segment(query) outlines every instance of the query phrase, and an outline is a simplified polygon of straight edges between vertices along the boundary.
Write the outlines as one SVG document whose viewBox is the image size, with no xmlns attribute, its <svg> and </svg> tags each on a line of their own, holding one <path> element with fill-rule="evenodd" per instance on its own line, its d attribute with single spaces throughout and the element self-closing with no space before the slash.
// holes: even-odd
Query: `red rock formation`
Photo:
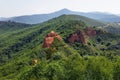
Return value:
<svg viewBox="0 0 120 80">
<path fill-rule="evenodd" d="M 94 30 L 91 28 L 87 28 L 86 31 L 85 31 L 87 36 L 92 37 L 97 35 L 97 34 L 96 30 Z"/>
<path fill-rule="evenodd" d="M 88 28 L 84 31 L 80 31 L 80 30 L 71 35 L 70 36 L 68 39 L 69 42 L 72 43 L 76 42 L 80 42 L 84 44 L 88 43 L 87 42 L 86 39 L 87 35 L 89 37 L 93 37 L 97 35 L 102 33 L 101 30 L 95 30 L 92 28 Z"/>
<path fill-rule="evenodd" d="M 80 31 L 78 31 L 76 32 L 69 37 L 68 40 L 70 43 L 73 43 L 77 41 L 78 42 L 82 42 L 80 43 L 86 44 L 86 40 L 85 37 L 84 32 Z"/>
<path fill-rule="evenodd" d="M 60 40 L 62 40 L 62 39 L 58 34 L 53 31 L 50 32 L 52 33 L 47 34 L 47 35 L 44 41 L 43 48 L 47 48 L 51 47 L 53 42 L 54 42 L 54 38 L 56 38 Z"/>
</svg>

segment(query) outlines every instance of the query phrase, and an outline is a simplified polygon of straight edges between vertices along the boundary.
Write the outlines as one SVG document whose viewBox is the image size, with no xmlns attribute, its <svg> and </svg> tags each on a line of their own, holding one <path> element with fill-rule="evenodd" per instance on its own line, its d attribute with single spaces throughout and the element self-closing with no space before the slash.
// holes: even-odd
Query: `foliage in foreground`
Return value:
<svg viewBox="0 0 120 80">
<path fill-rule="evenodd" d="M 106 58 L 101 56 L 97 57 L 90 56 L 88 57 L 81 57 L 77 54 L 74 54 L 70 56 L 62 59 L 60 60 L 53 60 L 49 61 L 45 60 L 44 61 L 40 61 L 38 65 L 35 66 L 30 70 L 21 75 L 22 76 L 18 79 L 21 80 L 119 80 L 120 78 L 120 58 L 118 58 L 113 61 L 110 60 Z"/>
</svg>

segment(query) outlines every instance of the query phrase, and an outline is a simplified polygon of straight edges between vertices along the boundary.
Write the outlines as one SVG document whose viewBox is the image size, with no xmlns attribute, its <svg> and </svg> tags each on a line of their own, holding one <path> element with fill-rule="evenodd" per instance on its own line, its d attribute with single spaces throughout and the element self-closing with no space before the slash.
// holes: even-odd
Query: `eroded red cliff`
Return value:
<svg viewBox="0 0 120 80">
<path fill-rule="evenodd" d="M 91 38 L 99 34 L 104 33 L 100 30 L 95 30 L 92 28 L 87 28 L 84 30 L 79 30 L 74 33 L 70 35 L 69 36 L 67 39 L 67 41 L 71 42 L 69 43 L 81 42 L 83 44 L 87 44 L 87 37 L 90 38 Z M 62 40 L 61 36 L 59 36 L 56 32 L 52 31 L 48 34 L 47 33 L 47 37 L 46 35 L 43 45 L 43 48 L 48 48 L 52 46 L 52 42 L 53 43 L 55 38 L 59 39 L 57 40 Z"/>
<path fill-rule="evenodd" d="M 80 42 L 84 44 L 88 44 L 87 43 L 86 37 L 90 37 L 90 38 L 102 33 L 102 32 L 98 30 L 94 30 L 93 28 L 88 28 L 83 31 L 79 30 L 69 36 L 68 41 L 71 43 Z"/>
<path fill-rule="evenodd" d="M 91 28 L 87 28 L 85 31 L 86 35 L 90 37 L 93 37 L 97 35 L 97 31 Z"/>
<path fill-rule="evenodd" d="M 80 31 L 75 32 L 74 34 L 70 35 L 70 37 L 68 39 L 69 42 L 72 43 L 77 42 L 75 41 L 80 42 L 82 42 L 80 43 L 86 44 L 86 41 L 84 32 Z"/>
<path fill-rule="evenodd" d="M 53 31 L 52 31 L 48 34 L 46 35 L 48 36 L 46 36 L 44 41 L 43 48 L 47 48 L 51 47 L 53 42 L 54 42 L 54 38 L 56 38 L 60 40 L 62 40 L 62 39 L 58 34 Z"/>
</svg>

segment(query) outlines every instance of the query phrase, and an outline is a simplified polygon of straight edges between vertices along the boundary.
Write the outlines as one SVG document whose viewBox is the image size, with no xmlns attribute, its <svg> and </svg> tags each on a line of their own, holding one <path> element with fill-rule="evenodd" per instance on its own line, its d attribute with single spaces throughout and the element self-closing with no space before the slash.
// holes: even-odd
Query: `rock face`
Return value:
<svg viewBox="0 0 120 80">
<path fill-rule="evenodd" d="M 85 32 L 87 36 L 92 37 L 96 36 L 97 35 L 97 31 L 96 31 L 91 28 L 87 28 Z"/>
<path fill-rule="evenodd" d="M 97 35 L 103 33 L 99 30 L 95 30 L 92 28 L 88 28 L 84 30 L 82 31 L 83 30 L 79 30 L 72 34 L 67 38 L 67 41 L 71 43 L 80 42 L 84 44 L 88 44 L 87 43 L 86 37 L 90 37 L 91 38 Z M 52 42 L 53 43 L 55 38 L 59 39 L 57 40 L 62 40 L 62 39 L 58 34 L 53 31 L 52 31 L 48 34 L 46 35 L 48 36 L 46 36 L 44 41 L 43 48 L 49 48 L 52 46 Z"/>
<path fill-rule="evenodd" d="M 68 41 L 71 43 L 80 42 L 84 44 L 87 44 L 86 37 L 90 37 L 90 38 L 95 36 L 102 33 L 101 32 L 101 31 L 94 30 L 93 28 L 88 28 L 83 31 L 79 30 L 80 31 L 77 31 L 69 36 Z"/>
<path fill-rule="evenodd" d="M 80 31 L 78 31 L 76 32 L 69 37 L 68 40 L 70 43 L 73 43 L 77 41 L 78 42 L 82 42 L 80 43 L 86 44 L 86 41 L 84 32 Z"/>
<path fill-rule="evenodd" d="M 43 48 L 47 48 L 51 47 L 53 42 L 54 42 L 54 38 L 56 38 L 60 40 L 62 40 L 62 39 L 58 34 L 53 31 L 52 31 L 48 34 L 46 35 L 48 36 L 46 36 L 44 41 Z"/>
</svg>

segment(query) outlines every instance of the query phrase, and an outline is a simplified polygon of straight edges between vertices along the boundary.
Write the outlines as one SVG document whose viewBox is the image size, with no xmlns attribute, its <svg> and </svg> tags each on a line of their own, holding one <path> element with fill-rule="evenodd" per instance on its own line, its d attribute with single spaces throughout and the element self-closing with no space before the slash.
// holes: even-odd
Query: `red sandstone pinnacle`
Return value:
<svg viewBox="0 0 120 80">
<path fill-rule="evenodd" d="M 50 31 L 52 32 L 46 35 L 48 36 L 46 36 L 44 41 L 43 48 L 47 48 L 51 47 L 53 42 L 54 42 L 54 38 L 56 38 L 60 40 L 62 40 L 62 39 L 58 34 L 53 31 Z"/>
</svg>

